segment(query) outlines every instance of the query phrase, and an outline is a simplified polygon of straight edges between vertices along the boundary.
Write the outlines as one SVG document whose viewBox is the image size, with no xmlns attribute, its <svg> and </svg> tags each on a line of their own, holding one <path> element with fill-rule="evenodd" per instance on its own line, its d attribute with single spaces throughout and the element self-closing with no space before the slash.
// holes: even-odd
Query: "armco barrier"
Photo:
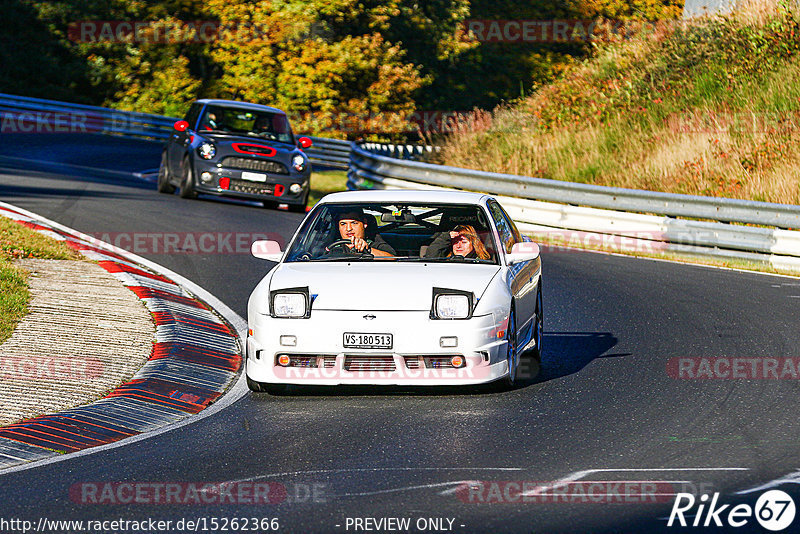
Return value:
<svg viewBox="0 0 800 534">
<path fill-rule="evenodd" d="M 51 132 L 94 133 L 157 141 L 166 141 L 173 132 L 173 124 L 179 118 L 151 114 L 130 112 L 92 106 L 4 94 L 0 93 L 0 122 L 6 131 L 11 127 L 14 131 L 22 133 L 35 132 Z M 311 148 L 305 151 L 313 163 L 336 168 L 347 169 L 349 160 L 350 142 L 325 138 L 311 137 L 314 144 Z"/>
<path fill-rule="evenodd" d="M 612 188 L 485 172 L 396 159 L 372 153 L 363 146 L 353 146 L 348 177 L 348 189 L 416 189 L 451 188 L 487 192 L 497 196 L 526 233 L 548 237 L 561 230 L 580 232 L 583 237 L 617 236 L 646 245 L 639 248 L 726 259 L 738 259 L 767 264 L 782 270 L 800 271 L 800 232 L 781 228 L 800 228 L 800 207 L 796 206 Z M 726 223 L 727 221 L 772 226 L 768 228 Z M 678 216 L 710 220 L 679 219 Z"/>
<path fill-rule="evenodd" d="M 437 148 L 373 143 L 358 144 L 340 140 L 312 137 L 314 146 L 306 152 L 314 163 L 330 167 L 348 169 L 348 188 L 421 188 L 440 187 L 482 191 L 503 196 L 517 220 L 529 231 L 573 230 L 592 234 L 631 237 L 632 220 L 655 230 L 651 239 L 666 245 L 667 250 L 725 258 L 738 258 L 767 263 L 783 269 L 800 271 L 800 233 L 792 229 L 800 229 L 800 206 L 675 194 L 589 185 L 457 168 L 419 162 Z M 89 130 L 99 133 L 158 140 L 164 140 L 170 135 L 175 118 L 149 114 L 118 111 L 106 108 L 0 94 L 0 113 L 5 119 L 9 113 L 17 123 L 29 128 L 34 124 L 47 129 L 75 118 Z M 71 114 L 71 118 L 58 121 L 52 114 Z M 762 228 L 727 223 L 739 223 L 770 227 Z"/>
</svg>

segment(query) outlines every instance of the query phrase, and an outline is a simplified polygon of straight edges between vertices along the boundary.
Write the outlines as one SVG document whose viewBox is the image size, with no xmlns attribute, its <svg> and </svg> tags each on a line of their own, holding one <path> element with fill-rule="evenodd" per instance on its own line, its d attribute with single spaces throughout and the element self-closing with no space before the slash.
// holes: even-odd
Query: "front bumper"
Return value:
<svg viewBox="0 0 800 534">
<path fill-rule="evenodd" d="M 266 181 L 262 182 L 242 179 L 243 173 L 253 171 L 223 167 L 211 162 L 196 162 L 194 171 L 195 183 L 195 190 L 199 193 L 255 200 L 273 200 L 281 203 L 292 204 L 304 204 L 310 185 L 310 169 L 301 173 L 281 174 L 261 172 L 256 172 L 266 176 Z M 294 184 L 298 184 L 302 187 L 298 193 L 292 193 L 290 187 Z M 208 173 L 212 176 L 207 180 L 202 179 L 203 173 Z M 281 194 L 276 194 L 276 186 L 282 186 Z M 227 180 L 227 188 L 223 186 Z"/>
<path fill-rule="evenodd" d="M 254 332 L 247 340 L 247 376 L 253 381 L 272 384 L 327 385 L 399 385 L 432 386 L 478 384 L 492 382 L 507 375 L 506 341 L 496 337 L 503 328 L 492 315 L 474 317 L 468 320 L 447 321 L 429 319 L 428 312 L 362 311 L 338 311 L 314 310 L 310 319 L 278 319 L 257 313 L 248 327 Z M 387 333 L 393 335 L 393 347 L 389 349 L 356 349 L 343 347 L 344 332 Z M 277 364 L 278 355 L 289 355 L 292 360 L 300 360 L 302 365 L 285 367 Z M 457 337 L 458 347 L 440 347 L 441 337 Z M 466 364 L 456 369 L 447 363 L 452 356 L 461 356 Z M 281 336 L 294 336 L 295 346 L 281 345 Z M 366 314 L 375 315 L 375 320 L 365 321 Z"/>
</svg>

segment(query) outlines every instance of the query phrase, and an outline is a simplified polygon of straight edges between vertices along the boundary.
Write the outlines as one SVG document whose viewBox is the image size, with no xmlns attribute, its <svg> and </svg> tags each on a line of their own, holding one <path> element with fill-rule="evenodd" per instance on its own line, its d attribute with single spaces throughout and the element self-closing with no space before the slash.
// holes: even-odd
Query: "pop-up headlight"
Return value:
<svg viewBox="0 0 800 534">
<path fill-rule="evenodd" d="M 270 291 L 270 313 L 272 317 L 283 318 L 307 318 L 310 314 L 310 302 L 308 288 L 304 287 L 301 288 L 292 288 Z"/>
</svg>

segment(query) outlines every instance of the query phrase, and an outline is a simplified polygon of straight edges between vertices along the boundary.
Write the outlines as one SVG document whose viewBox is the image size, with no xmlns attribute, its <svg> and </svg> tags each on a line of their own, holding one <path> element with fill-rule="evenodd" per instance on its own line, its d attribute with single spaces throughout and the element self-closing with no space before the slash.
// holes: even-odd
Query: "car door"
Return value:
<svg viewBox="0 0 800 534">
<path fill-rule="evenodd" d="M 524 346 L 531 340 L 533 323 L 532 318 L 535 312 L 536 298 L 536 286 L 537 262 L 529 261 L 508 266 L 508 283 L 516 304 L 517 337 L 520 347 Z M 521 234 L 514 223 L 496 200 L 490 199 L 487 204 L 500 241 L 500 246 L 505 254 L 510 253 L 514 244 L 523 241 Z"/>
</svg>

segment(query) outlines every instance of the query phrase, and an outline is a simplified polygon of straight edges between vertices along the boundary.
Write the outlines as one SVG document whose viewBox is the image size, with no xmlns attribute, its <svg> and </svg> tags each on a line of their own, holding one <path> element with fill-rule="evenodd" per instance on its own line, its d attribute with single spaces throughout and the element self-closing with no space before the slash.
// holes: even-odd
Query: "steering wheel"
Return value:
<svg viewBox="0 0 800 534">
<path fill-rule="evenodd" d="M 365 255 L 373 256 L 370 252 L 365 251 L 361 252 L 353 248 L 346 247 L 352 243 L 350 239 L 341 239 L 334 242 L 327 246 L 328 252 L 333 252 L 335 248 L 341 248 L 344 253 Z"/>
</svg>

